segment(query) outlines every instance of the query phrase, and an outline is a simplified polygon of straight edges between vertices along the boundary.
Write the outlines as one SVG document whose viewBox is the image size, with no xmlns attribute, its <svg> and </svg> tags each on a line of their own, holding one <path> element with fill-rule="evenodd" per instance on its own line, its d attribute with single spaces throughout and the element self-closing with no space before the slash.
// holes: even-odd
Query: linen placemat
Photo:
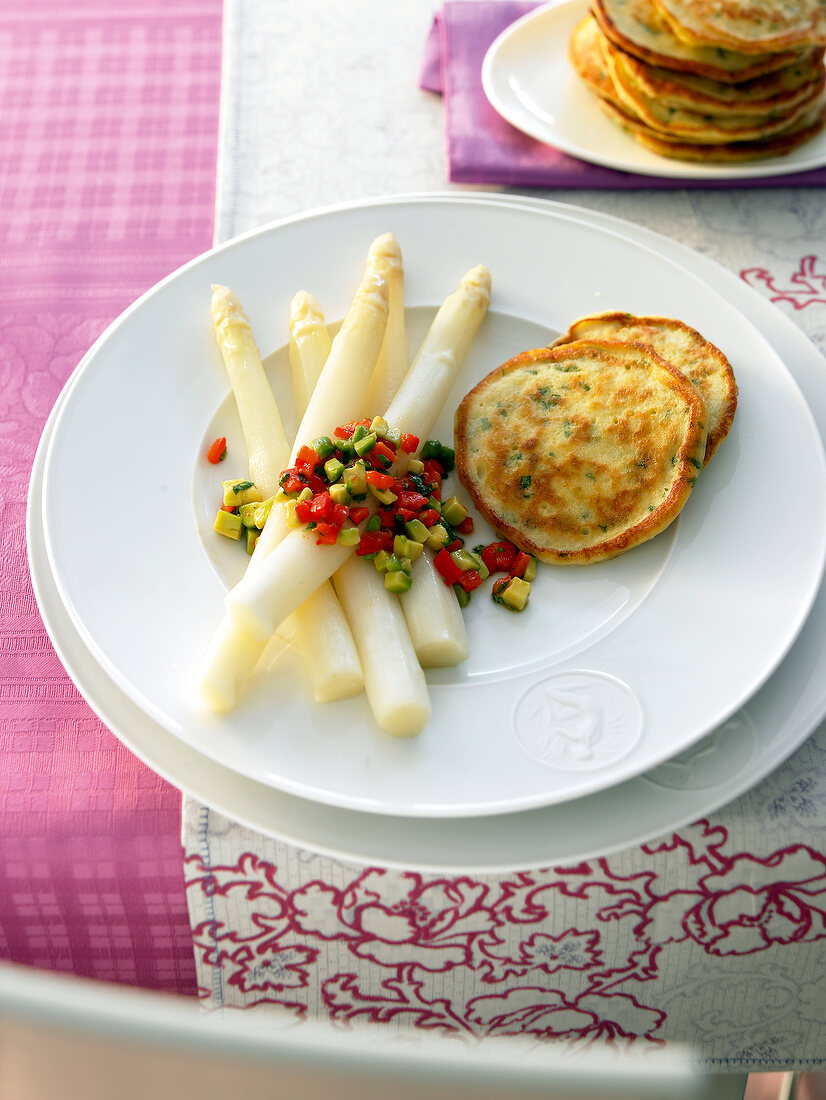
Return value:
<svg viewBox="0 0 826 1100">
<path fill-rule="evenodd" d="M 579 864 L 491 876 L 400 871 L 335 859 L 258 834 L 193 799 L 185 798 L 182 837 L 199 987 L 207 1007 L 280 1008 L 279 1018 L 326 1019 L 351 1027 L 380 1022 L 389 1031 L 435 1030 L 467 1039 L 515 1033 L 543 1040 L 649 1045 L 671 1040 L 694 1043 L 715 1068 L 742 1072 L 822 1066 L 826 1007 L 819 978 L 826 949 L 826 730 L 823 726 L 786 764 L 747 795 L 707 819 L 639 847 Z M 218 239 L 305 208 L 363 195 L 375 182 L 443 191 L 443 168 L 430 95 L 414 100 L 403 84 L 415 66 L 421 9 L 416 0 L 400 0 L 382 63 L 382 94 L 340 128 L 333 102 L 358 103 L 386 30 L 370 20 L 377 4 L 359 0 L 345 10 L 333 0 L 318 3 L 327 51 L 319 60 L 317 34 L 301 31 L 288 0 L 229 0 L 225 24 L 223 116 L 216 231 Z M 810 253 L 820 223 L 817 193 L 777 192 L 775 207 L 759 194 L 747 205 L 733 193 L 664 193 L 645 197 L 605 191 L 593 201 L 607 212 L 638 217 L 723 260 L 794 317 L 826 348 L 826 295 L 816 273 L 825 265 Z M 311 68 L 333 60 L 332 42 L 346 62 L 335 89 L 317 89 Z M 306 100 L 313 104 L 302 131 L 271 123 L 274 102 L 286 113 Z M 318 149 L 337 171 L 319 175 L 312 171 Z M 287 55 L 287 71 L 266 64 L 267 58 Z M 811 272 L 808 284 L 793 275 L 798 269 Z M 762 228 L 768 211 L 777 214 L 770 228 Z"/>
<path fill-rule="evenodd" d="M 195 975 L 180 856 L 180 794 L 123 747 L 84 702 L 55 654 L 40 618 L 28 574 L 25 515 L 30 470 L 43 425 L 66 379 L 104 328 L 153 283 L 211 245 L 220 71 L 221 0 L 76 0 L 34 0 L 24 6 L 5 5 L 0 20 L 0 157 L 2 161 L 0 379 L 0 948 L 0 957 L 11 962 L 180 993 L 195 993 Z M 94 533 L 94 499 L 78 489 L 79 519 Z"/>
<path fill-rule="evenodd" d="M 525 188 L 661 189 L 699 188 L 710 189 L 737 187 L 812 186 L 826 184 L 826 167 L 784 176 L 717 180 L 667 178 L 622 172 L 582 161 L 537 141 L 513 127 L 494 110 L 482 89 L 481 68 L 488 49 L 503 30 L 539 5 L 521 0 L 448 0 L 435 17 L 423 48 L 418 86 L 444 97 L 445 137 L 448 180 L 455 183 L 500 185 Z"/>
</svg>

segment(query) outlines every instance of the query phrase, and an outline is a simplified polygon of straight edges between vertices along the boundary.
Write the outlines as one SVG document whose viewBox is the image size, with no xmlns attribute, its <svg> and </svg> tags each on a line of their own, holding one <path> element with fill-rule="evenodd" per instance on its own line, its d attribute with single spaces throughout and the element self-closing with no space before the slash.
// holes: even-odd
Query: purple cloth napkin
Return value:
<svg viewBox="0 0 826 1100">
<path fill-rule="evenodd" d="M 526 136 L 501 118 L 489 103 L 481 85 L 481 68 L 486 52 L 498 35 L 510 24 L 539 5 L 525 0 L 448 0 L 434 20 L 423 51 L 419 75 L 419 87 L 444 97 L 449 182 L 531 188 L 584 188 L 603 189 L 761 187 L 803 185 L 815 186 L 826 183 L 826 168 L 782 176 L 750 179 L 694 180 L 648 176 L 617 171 L 578 160 Z"/>
</svg>

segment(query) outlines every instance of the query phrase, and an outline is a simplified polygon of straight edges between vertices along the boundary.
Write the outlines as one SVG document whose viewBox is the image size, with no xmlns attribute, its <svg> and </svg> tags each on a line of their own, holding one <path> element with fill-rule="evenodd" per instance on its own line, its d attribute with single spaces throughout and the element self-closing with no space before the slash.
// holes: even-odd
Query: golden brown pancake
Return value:
<svg viewBox="0 0 826 1100">
<path fill-rule="evenodd" d="M 708 163 L 734 164 L 786 155 L 822 131 L 826 125 L 826 108 L 821 101 L 806 112 L 794 125 L 775 136 L 760 140 L 713 144 L 675 140 L 662 132 L 655 130 L 605 98 L 597 97 L 596 101 L 611 118 L 649 150 L 667 158 Z"/>
<path fill-rule="evenodd" d="M 761 54 L 826 44 L 826 4 L 821 0 L 656 0 L 656 6 L 678 36 L 696 47 L 717 47 L 745 54 Z"/>
<path fill-rule="evenodd" d="M 761 115 L 739 114 L 729 109 L 702 112 L 668 105 L 657 96 L 649 96 L 635 83 L 632 72 L 625 67 L 625 55 L 607 42 L 605 50 L 609 73 L 622 108 L 671 140 L 711 144 L 750 141 L 763 141 L 793 126 L 803 115 L 813 100 L 822 93 L 825 81 L 813 85 L 807 100 L 784 110 L 772 106 Z"/>
<path fill-rule="evenodd" d="M 665 106 L 715 114 L 730 112 L 745 115 L 763 115 L 772 111 L 785 111 L 816 97 L 826 79 L 823 63 L 823 49 L 809 51 L 794 62 L 772 73 L 736 84 L 726 83 L 688 73 L 678 73 L 651 65 L 626 53 L 622 53 L 622 65 L 627 76 L 644 95 L 656 99 Z"/>
<path fill-rule="evenodd" d="M 543 561 L 561 564 L 586 564 L 605 560 L 639 545 L 664 530 L 680 513 L 702 468 L 706 442 L 705 409 L 701 396 L 685 376 L 647 345 L 607 340 L 586 340 L 562 346 L 525 351 L 486 376 L 461 402 L 455 418 L 456 470 L 479 511 L 498 532 Z"/>
<path fill-rule="evenodd" d="M 707 463 L 728 433 L 734 418 L 737 402 L 737 388 L 731 365 L 724 354 L 697 331 L 681 321 L 657 316 L 636 316 L 626 312 L 616 311 L 597 314 L 582 318 L 572 324 L 567 331 L 554 342 L 554 347 L 585 339 L 605 339 L 629 341 L 648 345 L 688 378 L 699 392 L 705 404 L 707 435 L 704 463 Z"/>
<path fill-rule="evenodd" d="M 797 59 L 796 51 L 753 53 L 746 54 L 712 47 L 691 45 L 676 35 L 653 0 L 592 0 L 591 9 L 606 37 L 622 50 L 659 67 L 698 74 L 724 82 L 740 82 L 783 67 Z"/>
</svg>

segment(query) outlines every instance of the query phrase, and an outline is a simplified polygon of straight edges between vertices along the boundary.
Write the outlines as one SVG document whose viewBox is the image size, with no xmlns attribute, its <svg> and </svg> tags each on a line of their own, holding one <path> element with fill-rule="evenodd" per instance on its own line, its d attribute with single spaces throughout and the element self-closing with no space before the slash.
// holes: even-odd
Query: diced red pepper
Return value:
<svg viewBox="0 0 826 1100">
<path fill-rule="evenodd" d="M 463 545 L 463 542 L 457 538 L 448 543 L 445 548 L 450 552 L 460 549 Z"/>
<path fill-rule="evenodd" d="M 315 494 L 310 503 L 310 516 L 312 520 L 318 523 L 324 522 L 329 523 L 333 518 L 334 502 L 327 492 Z"/>
<path fill-rule="evenodd" d="M 346 426 L 341 426 L 335 429 L 334 436 L 340 439 L 350 439 L 354 433 L 355 425 L 344 425 Z"/>
<path fill-rule="evenodd" d="M 442 548 L 436 555 L 434 559 L 434 566 L 441 576 L 445 584 L 451 586 L 459 581 L 462 575 L 463 571 L 456 563 L 446 549 Z"/>
<path fill-rule="evenodd" d="M 531 559 L 530 555 L 520 550 L 509 572 L 511 576 L 523 578 Z"/>
<path fill-rule="evenodd" d="M 310 501 L 305 500 L 296 502 L 295 511 L 296 518 L 302 523 L 308 523 L 311 521 L 310 506 Z"/>
<path fill-rule="evenodd" d="M 417 512 L 409 509 L 396 507 L 395 510 L 395 515 L 399 516 L 404 523 L 417 517 Z"/>
<path fill-rule="evenodd" d="M 483 583 L 482 578 L 478 571 L 473 569 L 463 571 L 457 583 L 466 591 L 470 592 L 477 588 Z"/>
<path fill-rule="evenodd" d="M 226 437 L 220 437 L 215 440 L 208 449 L 206 457 L 210 463 L 217 464 L 223 460 L 226 456 L 227 450 L 227 444 Z"/>
<path fill-rule="evenodd" d="M 317 545 L 329 545 L 335 543 L 340 529 L 338 525 L 323 522 L 319 522 L 315 529 L 317 535 L 316 542 Z"/>
<path fill-rule="evenodd" d="M 462 535 L 468 535 L 472 533 L 474 529 L 474 522 L 472 517 L 469 514 L 461 523 L 457 525 L 455 529 Z"/>
<path fill-rule="evenodd" d="M 359 506 L 349 508 L 349 517 L 354 524 L 358 525 L 368 518 L 370 514 L 370 509 L 365 506 Z"/>
<path fill-rule="evenodd" d="M 356 550 L 356 556 L 362 556 L 372 553 L 376 553 L 381 550 L 392 551 L 393 547 L 393 532 L 384 530 L 379 530 L 375 531 L 366 531 L 362 532 L 358 546 Z"/>
<path fill-rule="evenodd" d="M 405 433 L 401 435 L 400 443 L 401 449 L 407 453 L 414 453 L 418 448 L 420 442 L 419 438 L 411 433 Z"/>
<path fill-rule="evenodd" d="M 340 528 L 349 517 L 349 511 L 346 505 L 334 503 L 331 522 Z"/>
<path fill-rule="evenodd" d="M 320 458 L 316 451 L 310 446 L 304 445 L 298 450 L 295 463 L 296 467 L 300 469 L 309 468 L 309 472 L 314 472 L 316 466 L 320 464 Z"/>
<path fill-rule="evenodd" d="M 222 504 L 220 509 L 228 513 L 235 513 L 237 510 L 236 506 Z"/>
<path fill-rule="evenodd" d="M 369 453 L 369 459 L 371 463 L 376 464 L 376 460 L 380 458 L 384 459 L 387 466 L 392 465 L 396 458 L 396 453 L 384 440 L 378 440 Z"/>
<path fill-rule="evenodd" d="M 490 573 L 501 572 L 510 573 L 519 552 L 516 546 L 507 540 L 502 540 L 490 544 L 483 549 L 481 555 L 483 561 Z"/>
<path fill-rule="evenodd" d="M 394 528 L 396 527 L 393 508 L 388 508 L 386 509 L 379 509 L 379 517 L 382 528 Z"/>
<path fill-rule="evenodd" d="M 418 517 L 425 526 L 430 527 L 438 523 L 439 523 L 441 517 L 439 512 L 432 508 L 428 508 L 420 512 Z"/>
<path fill-rule="evenodd" d="M 365 478 L 368 484 L 375 486 L 378 490 L 386 490 L 390 488 L 394 485 L 394 478 L 390 475 L 375 470 L 371 470 L 366 473 Z"/>
<path fill-rule="evenodd" d="M 402 491 L 397 494 L 398 498 L 397 506 L 403 508 L 409 509 L 415 512 L 428 506 L 428 498 L 418 492 L 404 489 Z"/>
<path fill-rule="evenodd" d="M 423 462 L 423 475 L 427 481 L 440 484 L 444 476 L 444 470 L 440 463 L 434 459 L 425 459 Z"/>
<path fill-rule="evenodd" d="M 299 477 L 297 472 L 293 467 L 283 472 L 280 482 L 281 487 L 286 494 L 301 492 L 307 484 L 307 480 Z"/>
</svg>

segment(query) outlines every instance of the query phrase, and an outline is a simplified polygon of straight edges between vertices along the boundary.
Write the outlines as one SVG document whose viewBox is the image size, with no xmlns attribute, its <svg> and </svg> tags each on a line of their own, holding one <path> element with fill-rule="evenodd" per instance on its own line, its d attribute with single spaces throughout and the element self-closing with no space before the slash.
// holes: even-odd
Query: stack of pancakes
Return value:
<svg viewBox="0 0 826 1100">
<path fill-rule="evenodd" d="M 643 543 L 667 528 L 681 511 L 705 466 L 730 431 L 737 405 L 737 387 L 729 360 L 717 347 L 684 322 L 670 318 L 611 312 L 580 318 L 551 347 L 527 350 L 493 371 L 464 398 L 455 414 L 456 472 L 481 515 L 503 536 L 544 562 L 565 565 L 584 565 L 604 561 Z"/>
<path fill-rule="evenodd" d="M 731 163 L 785 154 L 826 127 L 826 75 L 823 58 L 826 41 L 826 2 L 822 0 L 618 0 L 591 0 L 591 13 L 574 28 L 568 48 L 571 62 L 609 116 L 650 150 L 670 158 Z"/>
</svg>

